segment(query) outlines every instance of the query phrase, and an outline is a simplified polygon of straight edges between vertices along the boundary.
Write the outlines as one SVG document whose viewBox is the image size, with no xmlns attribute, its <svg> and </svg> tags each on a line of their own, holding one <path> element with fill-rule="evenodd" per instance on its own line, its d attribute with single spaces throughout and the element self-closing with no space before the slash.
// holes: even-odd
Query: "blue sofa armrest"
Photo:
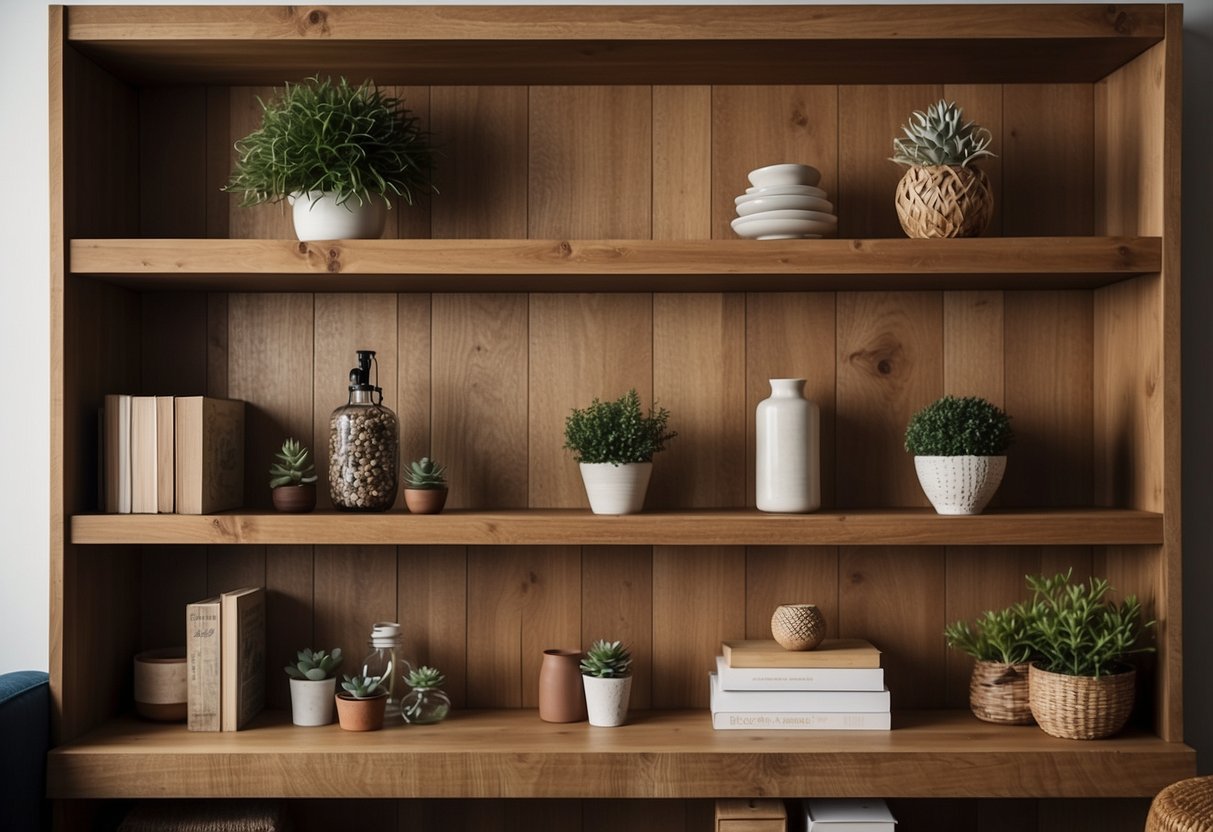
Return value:
<svg viewBox="0 0 1213 832">
<path fill-rule="evenodd" d="M 45 789 L 46 756 L 49 748 L 50 720 L 49 680 L 47 673 L 35 671 L 20 671 L 0 675 L 0 781 L 4 786 L 0 791 L 0 825 L 5 829 L 35 832 L 45 828 L 49 816 L 46 810 Z"/>
</svg>

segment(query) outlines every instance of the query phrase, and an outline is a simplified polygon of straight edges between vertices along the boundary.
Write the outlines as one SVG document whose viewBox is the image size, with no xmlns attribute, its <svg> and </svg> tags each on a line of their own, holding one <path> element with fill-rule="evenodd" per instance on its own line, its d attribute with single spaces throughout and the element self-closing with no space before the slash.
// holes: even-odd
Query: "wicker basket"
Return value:
<svg viewBox="0 0 1213 832">
<path fill-rule="evenodd" d="M 976 717 L 987 722 L 1003 724 L 1032 724 L 1033 719 L 1029 703 L 1029 669 L 1026 663 L 1013 665 L 990 661 L 976 661 L 970 680 L 970 707 Z"/>
<path fill-rule="evenodd" d="M 1133 668 L 1121 673 L 1099 677 L 1072 676 L 1044 671 L 1034 664 L 1030 667 L 1029 680 L 1031 712 L 1039 725 L 1048 734 L 1065 739 L 1096 739 L 1111 736 L 1119 732 L 1127 721 L 1134 703 L 1136 674 Z"/>
<path fill-rule="evenodd" d="M 1152 803 L 1147 820 L 1146 832 L 1213 832 L 1213 777 L 1206 776 L 1184 780 L 1173 784 L 1160 791 Z"/>
<path fill-rule="evenodd" d="M 988 178 L 979 168 L 941 165 L 937 166 L 911 166 L 897 185 L 895 203 L 899 219 L 905 233 L 912 238 L 945 238 L 978 236 L 987 227 L 993 212 L 993 198 Z"/>
</svg>

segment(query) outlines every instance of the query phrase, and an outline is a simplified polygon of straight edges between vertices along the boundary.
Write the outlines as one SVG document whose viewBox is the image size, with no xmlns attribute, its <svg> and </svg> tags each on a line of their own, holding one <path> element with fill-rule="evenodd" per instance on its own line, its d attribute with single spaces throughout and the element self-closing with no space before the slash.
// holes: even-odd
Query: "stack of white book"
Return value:
<svg viewBox="0 0 1213 832">
<path fill-rule="evenodd" d="M 896 821 L 883 799 L 812 799 L 803 801 L 807 832 L 895 832 Z"/>
<path fill-rule="evenodd" d="M 826 639 L 816 650 L 800 652 L 787 651 L 772 640 L 724 641 L 722 655 L 717 657 L 717 672 L 710 674 L 712 725 L 717 729 L 890 730 L 890 694 L 885 686 L 879 650 L 861 639 Z"/>
</svg>

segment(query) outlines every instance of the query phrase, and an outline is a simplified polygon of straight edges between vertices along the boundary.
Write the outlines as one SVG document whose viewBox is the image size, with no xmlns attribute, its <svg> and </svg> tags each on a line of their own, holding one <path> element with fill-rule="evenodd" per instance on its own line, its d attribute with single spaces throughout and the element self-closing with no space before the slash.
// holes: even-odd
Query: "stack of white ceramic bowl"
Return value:
<svg viewBox="0 0 1213 832">
<path fill-rule="evenodd" d="M 832 203 L 828 201 L 826 192 L 817 186 L 820 180 L 820 173 L 813 167 L 801 164 L 775 164 L 756 169 L 747 174 L 752 186 L 735 199 L 738 218 L 731 221 L 732 228 L 741 238 L 762 240 L 812 238 L 835 235 L 837 220 Z"/>
</svg>

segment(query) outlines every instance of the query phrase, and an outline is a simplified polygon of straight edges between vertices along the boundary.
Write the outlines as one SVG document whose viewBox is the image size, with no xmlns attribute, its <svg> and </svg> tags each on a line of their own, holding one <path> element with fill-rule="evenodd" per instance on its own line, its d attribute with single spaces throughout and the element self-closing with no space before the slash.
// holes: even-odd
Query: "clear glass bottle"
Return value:
<svg viewBox="0 0 1213 832">
<path fill-rule="evenodd" d="M 370 369 L 375 355 L 374 351 L 361 350 L 357 352 L 359 365 L 350 371 L 349 395 L 347 403 L 333 411 L 330 422 L 329 463 L 330 494 L 334 507 L 340 510 L 365 511 L 383 511 L 391 508 L 396 498 L 398 486 L 398 471 L 399 426 L 396 415 L 382 404 L 382 389 L 370 383 Z"/>
<path fill-rule="evenodd" d="M 423 725 L 441 722 L 449 712 L 451 705 L 450 699 L 441 688 L 445 681 L 445 677 L 433 668 L 424 667 L 406 677 L 412 689 L 401 701 L 401 715 L 405 723 Z"/>
<path fill-rule="evenodd" d="M 386 717 L 394 717 L 400 713 L 401 700 L 406 688 L 403 679 L 412 672 L 411 665 L 401 657 L 401 629 L 399 624 L 394 622 L 378 622 L 373 625 L 371 637 L 369 642 L 370 652 L 362 662 L 361 676 L 381 676 L 383 688 L 388 692 L 386 711 Z"/>
</svg>

